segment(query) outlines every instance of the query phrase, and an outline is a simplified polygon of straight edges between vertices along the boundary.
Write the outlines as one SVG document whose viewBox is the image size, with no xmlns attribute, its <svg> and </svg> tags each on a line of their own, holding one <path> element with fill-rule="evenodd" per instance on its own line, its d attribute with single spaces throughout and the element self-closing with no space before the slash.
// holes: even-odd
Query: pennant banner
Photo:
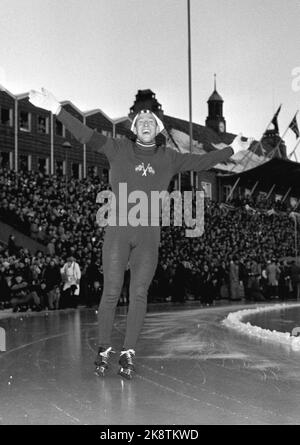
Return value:
<svg viewBox="0 0 300 445">
<path fill-rule="evenodd" d="M 297 139 L 298 137 L 299 139 L 300 134 L 299 129 L 296 118 L 296 114 L 293 119 L 289 125 L 289 127 L 295 134 Z"/>
<path fill-rule="evenodd" d="M 278 118 L 279 113 L 281 109 L 281 104 L 278 109 L 274 115 L 271 122 L 273 124 L 274 128 L 275 129 L 277 133 L 279 133 Z"/>
</svg>

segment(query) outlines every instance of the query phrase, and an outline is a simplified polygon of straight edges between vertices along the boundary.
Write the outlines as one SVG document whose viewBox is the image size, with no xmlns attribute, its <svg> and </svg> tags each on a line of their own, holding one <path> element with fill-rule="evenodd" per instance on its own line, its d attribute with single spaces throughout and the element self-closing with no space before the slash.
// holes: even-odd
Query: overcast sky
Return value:
<svg viewBox="0 0 300 445">
<path fill-rule="evenodd" d="M 112 118 L 127 115 L 138 89 L 151 88 L 167 114 L 188 120 L 187 10 L 187 0 L 0 0 L 0 82 L 13 93 L 21 93 L 44 86 L 52 91 L 59 100 L 70 100 L 83 111 L 99 107 Z M 282 134 L 300 105 L 300 80 L 296 89 L 291 86 L 294 78 L 300 77 L 300 0 L 191 0 L 192 40 L 193 116 L 193 121 L 204 125 L 207 114 L 207 100 L 213 89 L 213 73 L 217 72 L 217 89 L 224 100 L 224 113 L 227 123 L 227 131 L 259 138 L 279 104 L 284 103 L 279 118 L 279 126 Z M 286 138 L 289 152 L 295 143 L 295 137 L 290 131 Z M 299 67 L 299 76 L 291 73 Z"/>
</svg>

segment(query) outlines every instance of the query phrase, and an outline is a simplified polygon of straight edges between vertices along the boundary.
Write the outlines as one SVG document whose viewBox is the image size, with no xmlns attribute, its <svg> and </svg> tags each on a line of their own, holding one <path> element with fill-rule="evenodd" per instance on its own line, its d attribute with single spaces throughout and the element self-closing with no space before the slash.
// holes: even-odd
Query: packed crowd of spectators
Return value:
<svg viewBox="0 0 300 445">
<path fill-rule="evenodd" d="M 96 214 L 99 207 L 96 203 L 97 192 L 110 187 L 95 176 L 80 180 L 71 178 L 66 182 L 65 177 L 43 175 L 43 173 L 0 170 L 0 219 L 44 245 L 45 249 L 38 251 L 33 255 L 26 249 L 17 246 L 12 235 L 7 244 L 0 246 L 0 298 L 2 307 L 11 307 L 15 310 L 25 310 L 29 307 L 36 310 L 75 306 L 80 303 L 90 306 L 99 304 L 103 283 L 101 251 L 104 231 L 96 222 Z M 185 227 L 162 227 L 159 262 L 149 293 L 149 300 L 183 302 L 189 299 L 199 300 L 202 304 L 210 304 L 217 299 L 245 299 L 251 301 L 276 298 L 300 298 L 300 268 L 290 259 L 295 253 L 294 224 L 289 215 L 289 208 L 279 202 L 247 199 L 232 201 L 229 206 L 205 199 L 205 231 L 201 237 L 190 238 L 185 236 Z M 128 269 L 124 276 L 124 284 L 119 304 L 127 304 L 130 273 Z M 73 284 L 66 289 L 67 278 L 66 267 L 74 268 L 75 263 L 77 272 Z M 275 212 L 265 212 L 271 208 Z"/>
</svg>

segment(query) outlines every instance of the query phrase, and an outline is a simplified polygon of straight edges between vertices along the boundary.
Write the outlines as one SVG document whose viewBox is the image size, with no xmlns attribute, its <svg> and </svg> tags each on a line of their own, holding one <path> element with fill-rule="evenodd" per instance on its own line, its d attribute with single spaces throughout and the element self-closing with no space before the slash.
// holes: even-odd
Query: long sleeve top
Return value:
<svg viewBox="0 0 300 445">
<path fill-rule="evenodd" d="M 69 267 L 68 263 L 63 264 L 65 265 L 60 269 L 60 272 L 64 279 L 64 283 L 63 290 L 65 290 L 72 286 L 72 285 L 76 285 L 77 287 L 76 292 L 75 290 L 75 295 L 79 295 L 79 284 L 81 276 L 81 271 L 78 263 L 77 263 L 73 261 Z"/>
<path fill-rule="evenodd" d="M 173 176 L 180 172 L 189 171 L 197 171 L 206 170 L 221 162 L 227 161 L 234 153 L 232 147 L 226 147 L 220 150 L 213 151 L 203 155 L 179 153 L 170 148 L 164 147 L 142 147 L 135 143 L 127 139 L 118 139 L 106 137 L 94 129 L 89 128 L 69 113 L 62 107 L 57 115 L 57 117 L 78 141 L 85 144 L 94 151 L 98 153 L 104 154 L 107 158 L 111 168 L 111 183 L 112 191 L 115 195 L 118 202 L 120 191 L 119 183 L 126 184 L 126 190 L 128 197 L 131 192 L 142 191 L 148 196 L 149 200 L 151 192 L 155 191 L 160 192 L 167 191 L 170 182 Z M 122 205 L 124 196 L 120 197 L 121 205 Z"/>
</svg>

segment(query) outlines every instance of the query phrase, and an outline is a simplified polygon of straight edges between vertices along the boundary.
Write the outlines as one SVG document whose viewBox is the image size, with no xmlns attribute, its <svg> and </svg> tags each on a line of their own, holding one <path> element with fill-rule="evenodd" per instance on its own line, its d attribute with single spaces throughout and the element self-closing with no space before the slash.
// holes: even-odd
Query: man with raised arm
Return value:
<svg viewBox="0 0 300 445">
<path fill-rule="evenodd" d="M 152 191 L 166 191 L 173 176 L 180 172 L 206 170 L 221 162 L 226 161 L 238 150 L 250 147 L 251 139 L 243 142 L 241 134 L 235 138 L 230 146 L 203 155 L 191 154 L 182 154 L 165 147 L 157 147 L 155 138 L 164 128 L 162 121 L 150 110 L 142 110 L 134 118 L 131 129 L 136 136 L 136 140 L 109 138 L 83 124 L 65 110 L 50 92 L 43 88 L 40 92 L 32 90 L 28 99 L 33 105 L 51 111 L 73 135 L 77 140 L 91 149 L 106 156 L 109 162 L 111 171 L 111 187 L 117 201 L 119 194 L 119 184 L 126 184 L 128 196 L 133 191 L 143 191 L 149 196 Z M 143 221 L 137 226 L 129 225 L 128 221 L 120 220 L 118 225 L 108 225 L 106 228 L 102 254 L 103 258 L 104 287 L 98 313 L 99 331 L 99 347 L 95 363 L 97 374 L 103 375 L 108 366 L 108 360 L 114 351 L 111 342 L 111 335 L 115 312 L 122 286 L 126 267 L 129 261 L 131 275 L 127 321 L 125 338 L 119 361 L 121 377 L 131 378 L 134 370 L 133 360 L 137 341 L 142 327 L 146 311 L 148 290 L 157 266 L 160 237 L 160 225 L 148 225 L 149 221 Z"/>
</svg>

